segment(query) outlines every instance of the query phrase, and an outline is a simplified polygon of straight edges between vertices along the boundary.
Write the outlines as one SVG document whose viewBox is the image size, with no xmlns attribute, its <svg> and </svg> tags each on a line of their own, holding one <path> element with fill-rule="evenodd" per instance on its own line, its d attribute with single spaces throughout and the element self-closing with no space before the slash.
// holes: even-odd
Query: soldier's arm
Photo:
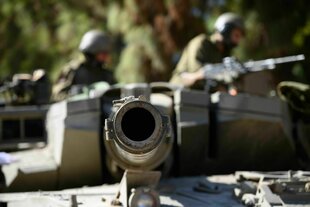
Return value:
<svg viewBox="0 0 310 207">
<path fill-rule="evenodd" d="M 194 85 L 197 81 L 200 81 L 204 79 L 204 74 L 202 70 L 200 70 L 203 64 L 203 60 L 204 60 L 207 54 L 206 48 L 204 44 L 205 36 L 201 35 L 189 43 L 188 47 L 185 49 L 179 62 L 172 78 L 170 82 L 184 85 L 186 87 L 190 87 Z"/>
<path fill-rule="evenodd" d="M 66 99 L 68 96 L 68 92 L 72 86 L 75 74 L 75 70 L 70 69 L 66 69 L 61 72 L 61 73 L 53 86 L 52 93 L 52 98 L 54 101 L 58 101 Z"/>
</svg>

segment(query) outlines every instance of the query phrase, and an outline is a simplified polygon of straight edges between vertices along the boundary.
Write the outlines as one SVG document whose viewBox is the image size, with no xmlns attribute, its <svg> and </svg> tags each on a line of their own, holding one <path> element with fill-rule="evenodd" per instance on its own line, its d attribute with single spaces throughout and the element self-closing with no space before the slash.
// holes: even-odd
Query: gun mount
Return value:
<svg viewBox="0 0 310 207">
<path fill-rule="evenodd" d="M 109 156 L 115 161 L 117 165 L 123 169 L 138 170 L 151 170 L 156 168 L 166 159 L 170 152 L 172 147 L 172 140 L 167 136 L 170 128 L 168 116 L 164 116 L 152 105 L 143 99 L 143 97 L 135 98 L 131 96 L 119 100 L 113 101 L 113 111 L 109 118 L 105 122 L 105 145 Z"/>
</svg>

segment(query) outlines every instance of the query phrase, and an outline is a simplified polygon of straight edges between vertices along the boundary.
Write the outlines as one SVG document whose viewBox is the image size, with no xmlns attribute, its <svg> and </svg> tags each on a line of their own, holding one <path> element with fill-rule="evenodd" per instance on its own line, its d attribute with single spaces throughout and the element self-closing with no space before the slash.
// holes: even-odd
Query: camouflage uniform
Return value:
<svg viewBox="0 0 310 207">
<path fill-rule="evenodd" d="M 170 82 L 178 84 L 182 84 L 182 80 L 180 77 L 181 73 L 186 72 L 195 72 L 199 70 L 204 64 L 211 63 L 217 63 L 222 62 L 223 57 L 225 57 L 225 54 L 221 53 L 216 46 L 216 44 L 210 41 L 210 39 L 204 34 L 200 34 L 191 40 L 184 50 L 182 54 L 181 58 L 174 71 L 173 74 L 172 79 L 171 77 Z"/>
<path fill-rule="evenodd" d="M 233 13 L 224 13 L 218 17 L 214 25 L 215 30 L 212 36 L 212 41 L 204 34 L 199 35 L 190 41 L 188 45 L 183 52 L 182 56 L 173 74 L 171 81 L 172 83 L 183 84 L 182 82 L 181 73 L 186 72 L 192 73 L 198 71 L 204 64 L 211 63 L 220 63 L 224 57 L 229 56 L 231 50 L 239 44 L 240 40 L 245 34 L 244 27 L 244 23 L 241 17 Z M 201 88 L 199 77 L 196 81 L 192 87 L 197 88 L 195 87 Z"/>
<path fill-rule="evenodd" d="M 75 92 L 72 92 L 73 86 L 86 86 L 99 81 L 104 81 L 110 84 L 114 84 L 115 82 L 112 71 L 108 70 L 101 64 L 89 61 L 85 59 L 83 60 L 73 61 L 69 63 L 69 65 L 64 68 L 59 77 L 54 85 L 53 90 L 53 99 L 57 101 L 67 98 L 69 94 Z"/>
</svg>

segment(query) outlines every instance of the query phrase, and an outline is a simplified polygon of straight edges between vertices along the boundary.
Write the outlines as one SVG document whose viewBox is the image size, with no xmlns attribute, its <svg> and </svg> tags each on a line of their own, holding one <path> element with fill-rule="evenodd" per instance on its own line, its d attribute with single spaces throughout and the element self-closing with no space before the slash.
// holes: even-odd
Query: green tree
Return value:
<svg viewBox="0 0 310 207">
<path fill-rule="evenodd" d="M 155 29 L 155 35 L 152 34 L 150 39 L 152 43 L 144 44 L 144 51 L 158 60 L 151 64 L 159 66 L 162 60 L 165 70 L 171 71 L 169 62 L 172 58 L 168 56 L 181 51 L 185 41 L 195 34 L 186 20 L 190 17 L 203 21 L 207 31 L 211 32 L 214 21 L 219 14 L 228 11 L 240 13 L 246 19 L 247 33 L 246 39 L 241 46 L 235 53 L 242 60 L 284 56 L 302 53 L 306 55 L 306 61 L 300 64 L 289 64 L 278 69 L 284 72 L 274 72 L 281 79 L 292 79 L 309 83 L 310 47 L 310 2 L 302 0 L 276 0 L 272 1 L 260 0 L 162 0 L 155 1 L 147 0 L 101 0 L 79 1 L 52 0 L 48 1 L 32 0 L 2 0 L 0 10 L 0 35 L 2 39 L 0 43 L 0 78 L 20 72 L 30 72 L 37 68 L 45 68 L 53 79 L 63 65 L 78 54 L 77 48 L 81 37 L 87 31 L 94 28 L 109 30 L 113 34 L 123 38 L 125 44 L 131 43 L 136 45 L 144 42 L 144 38 L 138 39 L 140 43 L 130 40 L 130 36 L 137 27 L 137 23 L 150 30 Z M 183 12 L 176 22 L 175 26 L 186 24 L 179 28 L 183 28 L 174 30 L 176 34 L 167 32 L 162 35 L 158 35 L 155 22 L 158 16 L 163 16 L 162 20 L 169 22 L 171 19 L 169 7 L 174 2 L 182 2 L 187 5 L 188 12 Z M 166 43 L 177 42 L 182 39 L 182 44 L 168 48 Z M 118 53 L 123 49 L 119 44 Z M 168 41 L 169 37 L 174 41 Z M 170 55 L 165 57 L 165 53 Z M 139 53 L 140 57 L 144 55 Z"/>
</svg>

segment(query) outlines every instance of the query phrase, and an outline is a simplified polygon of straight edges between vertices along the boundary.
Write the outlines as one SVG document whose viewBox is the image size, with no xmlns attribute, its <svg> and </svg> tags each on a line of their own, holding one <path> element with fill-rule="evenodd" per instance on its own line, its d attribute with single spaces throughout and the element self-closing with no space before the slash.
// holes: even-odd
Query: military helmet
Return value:
<svg viewBox="0 0 310 207">
<path fill-rule="evenodd" d="M 229 38 L 230 38 L 230 34 L 233 29 L 236 28 L 240 29 L 244 34 L 245 32 L 245 28 L 243 19 L 241 17 L 234 13 L 232 13 L 228 12 L 230 13 L 225 13 L 219 16 L 214 25 L 215 30 L 222 34 L 224 37 L 224 39 Z"/>
<path fill-rule="evenodd" d="M 79 46 L 79 50 L 84 53 L 95 55 L 96 54 L 99 52 L 108 52 L 111 50 L 112 44 L 112 40 L 110 36 L 99 30 L 92 30 L 85 33 L 82 38 Z"/>
</svg>

